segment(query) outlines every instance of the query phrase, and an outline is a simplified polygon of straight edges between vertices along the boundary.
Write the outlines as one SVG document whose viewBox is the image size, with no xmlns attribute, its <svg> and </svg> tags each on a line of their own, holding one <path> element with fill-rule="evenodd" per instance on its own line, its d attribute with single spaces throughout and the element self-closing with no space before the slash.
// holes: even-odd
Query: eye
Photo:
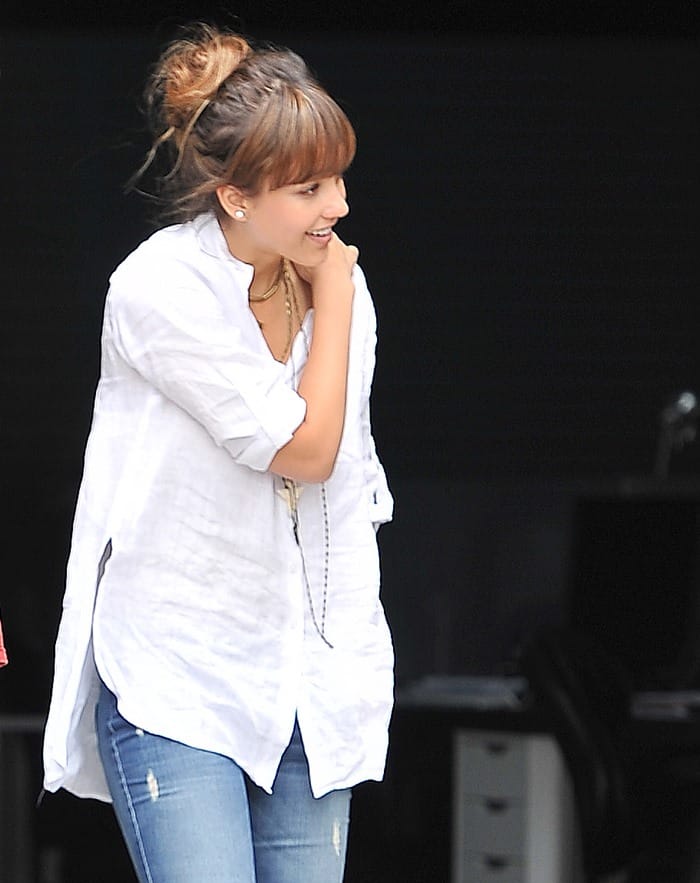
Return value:
<svg viewBox="0 0 700 883">
<path fill-rule="evenodd" d="M 316 181 L 312 183 L 305 183 L 299 191 L 300 195 L 313 195 L 318 189 L 319 185 Z"/>
</svg>

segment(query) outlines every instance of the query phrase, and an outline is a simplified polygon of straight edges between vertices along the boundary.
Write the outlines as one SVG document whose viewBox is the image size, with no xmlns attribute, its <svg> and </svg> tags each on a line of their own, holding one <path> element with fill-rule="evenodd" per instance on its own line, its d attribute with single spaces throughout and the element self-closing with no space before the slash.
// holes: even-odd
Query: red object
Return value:
<svg viewBox="0 0 700 883">
<path fill-rule="evenodd" d="M 7 654 L 4 646 L 2 630 L 2 625 L 0 621 L 0 667 L 7 665 L 8 661 Z"/>
</svg>

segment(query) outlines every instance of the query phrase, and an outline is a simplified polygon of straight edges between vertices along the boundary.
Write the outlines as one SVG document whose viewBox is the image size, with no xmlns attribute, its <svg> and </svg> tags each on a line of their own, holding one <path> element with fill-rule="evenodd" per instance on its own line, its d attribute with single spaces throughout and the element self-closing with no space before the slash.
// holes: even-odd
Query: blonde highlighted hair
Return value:
<svg viewBox="0 0 700 883">
<path fill-rule="evenodd" d="M 287 49 L 270 46 L 256 48 L 240 35 L 198 23 L 167 47 L 155 65 L 144 95 L 154 137 L 147 159 L 131 181 L 139 182 L 156 159 L 162 163 L 162 171 L 156 180 L 156 193 L 163 216 L 176 221 L 189 220 L 205 210 L 217 209 L 216 188 L 230 183 L 252 196 L 264 187 L 274 188 L 323 176 L 344 173 L 354 157 L 356 146 L 355 132 L 344 112 L 320 85 L 299 56 Z"/>
</svg>

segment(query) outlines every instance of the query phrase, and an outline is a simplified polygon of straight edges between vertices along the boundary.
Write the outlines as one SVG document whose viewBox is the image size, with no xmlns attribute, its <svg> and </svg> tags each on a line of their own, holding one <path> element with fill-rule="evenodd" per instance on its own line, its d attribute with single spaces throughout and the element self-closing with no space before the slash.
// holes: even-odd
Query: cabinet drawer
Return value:
<svg viewBox="0 0 700 883">
<path fill-rule="evenodd" d="M 483 797 L 470 799 L 457 808 L 457 816 L 461 833 L 461 845 L 463 849 L 489 853 L 517 855 L 523 854 L 525 847 L 525 817 L 523 805 L 519 802 L 507 797 L 492 798 Z"/>
<path fill-rule="evenodd" d="M 521 860 L 517 857 L 498 854 L 482 853 L 465 854 L 459 879 L 473 883 L 522 883 L 525 879 L 525 873 Z"/>
<path fill-rule="evenodd" d="M 457 793 L 483 795 L 490 797 L 509 796 L 523 796 L 526 788 L 526 774 L 525 753 L 522 739 L 507 733 L 464 731 L 458 731 L 455 735 L 455 765 Z"/>
</svg>

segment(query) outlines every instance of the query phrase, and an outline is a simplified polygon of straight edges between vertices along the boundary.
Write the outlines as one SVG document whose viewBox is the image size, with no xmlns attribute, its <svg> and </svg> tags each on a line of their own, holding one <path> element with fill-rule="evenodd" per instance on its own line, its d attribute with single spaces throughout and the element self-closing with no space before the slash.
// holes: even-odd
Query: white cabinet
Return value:
<svg viewBox="0 0 700 883">
<path fill-rule="evenodd" d="M 580 856 L 573 791 L 560 749 L 554 738 L 547 735 L 511 732 L 497 732 L 462 729 L 455 731 L 453 749 L 452 883 L 581 883 Z"/>
</svg>

